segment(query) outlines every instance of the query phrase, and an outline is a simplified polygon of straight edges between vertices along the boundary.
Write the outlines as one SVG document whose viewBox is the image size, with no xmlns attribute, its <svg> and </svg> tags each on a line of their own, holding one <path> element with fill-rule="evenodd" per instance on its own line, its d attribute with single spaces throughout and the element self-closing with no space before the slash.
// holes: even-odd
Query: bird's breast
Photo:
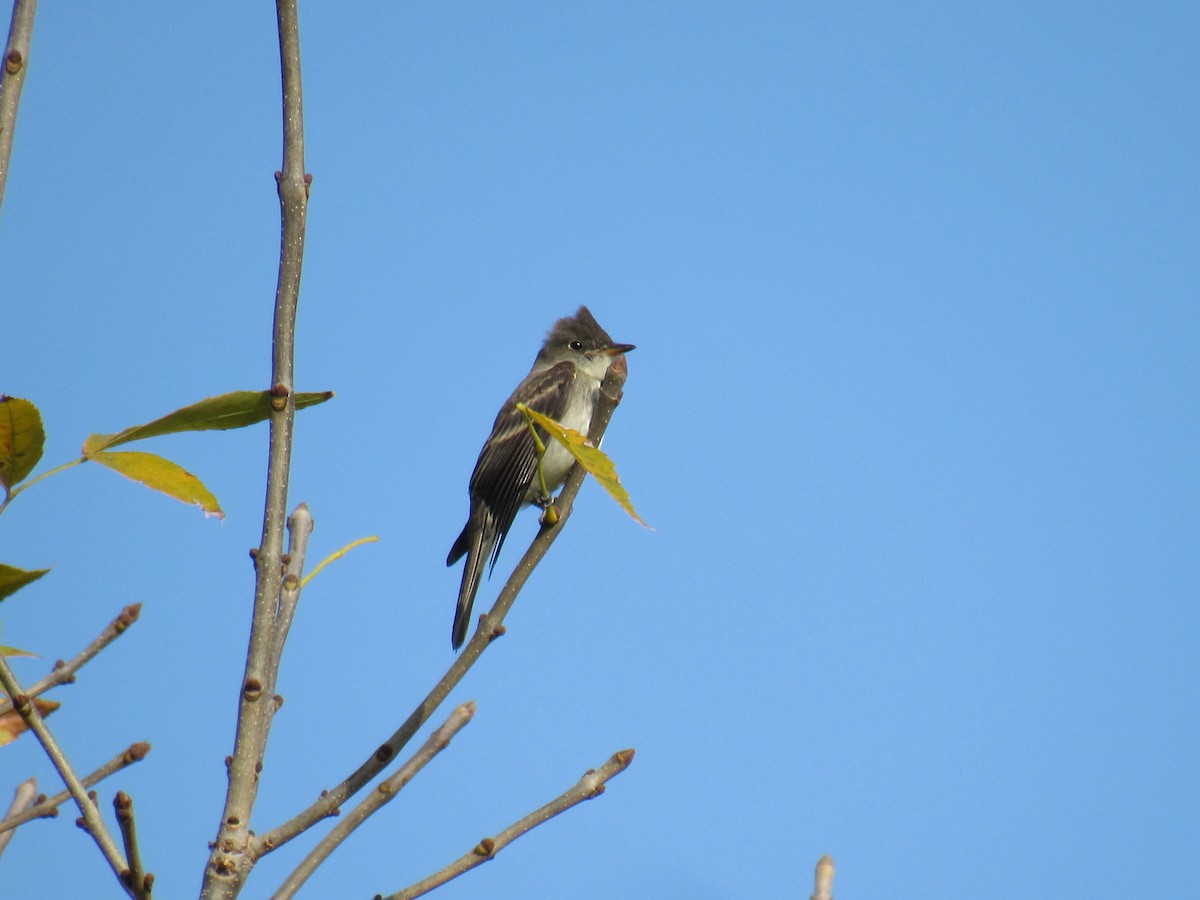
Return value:
<svg viewBox="0 0 1200 900">
<path fill-rule="evenodd" d="M 586 435 L 589 429 L 599 386 L 597 381 L 581 378 L 573 385 L 570 399 L 562 416 L 558 421 L 565 427 Z M 548 438 L 546 442 L 547 449 L 542 461 L 542 468 L 548 489 L 553 493 L 563 484 L 574 462 L 572 454 L 556 440 Z M 526 499 L 527 503 L 540 493 L 540 487 L 535 476 Z"/>
</svg>

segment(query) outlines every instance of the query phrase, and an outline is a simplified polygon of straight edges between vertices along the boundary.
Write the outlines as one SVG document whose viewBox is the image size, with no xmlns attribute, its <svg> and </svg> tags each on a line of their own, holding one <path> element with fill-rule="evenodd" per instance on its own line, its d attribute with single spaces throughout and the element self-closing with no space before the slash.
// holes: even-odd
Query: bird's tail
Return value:
<svg viewBox="0 0 1200 900">
<path fill-rule="evenodd" d="M 467 524 L 451 549 L 446 565 L 453 565 L 465 552 L 466 558 L 452 629 L 452 647 L 456 650 L 465 642 L 470 624 L 472 607 L 486 563 L 491 555 L 496 542 L 496 529 L 489 511 L 482 504 L 473 510 Z"/>
</svg>

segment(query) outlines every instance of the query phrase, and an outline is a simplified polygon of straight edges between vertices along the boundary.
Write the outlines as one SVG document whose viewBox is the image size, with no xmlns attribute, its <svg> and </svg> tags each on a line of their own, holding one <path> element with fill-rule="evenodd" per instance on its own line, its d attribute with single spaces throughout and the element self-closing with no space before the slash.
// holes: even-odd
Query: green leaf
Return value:
<svg viewBox="0 0 1200 900">
<path fill-rule="evenodd" d="M 199 479 L 175 463 L 154 454 L 133 451 L 119 452 L 98 451 L 88 455 L 90 459 L 127 477 L 185 503 L 199 505 L 206 514 L 223 519 L 224 515 L 217 500 L 208 490 Z"/>
<path fill-rule="evenodd" d="M 606 454 L 591 445 L 585 436 L 572 429 L 565 428 L 553 419 L 531 409 L 521 402 L 516 407 L 530 420 L 543 428 L 566 448 L 585 469 L 598 480 L 605 489 L 632 518 L 645 527 L 650 527 L 635 511 L 628 493 L 620 483 L 614 464 Z"/>
<path fill-rule="evenodd" d="M 24 479 L 33 469 L 42 456 L 45 437 L 41 416 L 36 406 L 28 400 L 0 395 L 0 483 L 6 490 Z"/>
<path fill-rule="evenodd" d="M 37 654 L 31 652 L 8 646 L 0 645 L 0 656 L 9 657 L 16 657 L 37 658 Z"/>
<path fill-rule="evenodd" d="M 203 400 L 145 424 L 131 427 L 114 434 L 91 434 L 82 446 L 84 455 L 90 457 L 95 453 L 124 443 L 172 433 L 207 430 L 224 430 L 245 427 L 267 419 L 271 413 L 271 397 L 268 391 L 235 391 Z M 301 409 L 324 402 L 333 396 L 333 392 L 295 393 L 296 408 Z"/>
<path fill-rule="evenodd" d="M 47 573 L 50 569 L 34 570 L 25 570 L 12 566 L 0 563 L 0 600 L 4 599 L 18 590 L 40 578 Z"/>
</svg>

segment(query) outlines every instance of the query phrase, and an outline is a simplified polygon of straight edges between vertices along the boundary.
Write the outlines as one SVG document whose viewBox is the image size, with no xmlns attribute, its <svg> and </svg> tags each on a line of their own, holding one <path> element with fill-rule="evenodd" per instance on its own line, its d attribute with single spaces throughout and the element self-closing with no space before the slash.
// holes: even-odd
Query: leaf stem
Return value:
<svg viewBox="0 0 1200 900">
<path fill-rule="evenodd" d="M 522 412 L 534 441 L 537 454 L 537 474 L 542 497 L 548 501 L 552 499 L 545 480 L 542 462 L 546 452 L 546 447 L 537 432 L 534 421 L 529 409 L 525 404 L 521 403 L 517 408 Z"/>
<path fill-rule="evenodd" d="M 11 501 L 23 491 L 50 476 L 88 461 L 87 457 L 81 457 L 47 471 L 7 492 L 6 498 L 0 505 L 0 515 Z"/>
<path fill-rule="evenodd" d="M 310 572 L 305 576 L 301 582 L 301 588 L 305 587 L 324 567 L 346 555 L 349 551 L 364 544 L 378 542 L 379 538 L 376 536 L 368 536 L 351 542 L 340 549 L 331 554 L 323 560 Z"/>
</svg>

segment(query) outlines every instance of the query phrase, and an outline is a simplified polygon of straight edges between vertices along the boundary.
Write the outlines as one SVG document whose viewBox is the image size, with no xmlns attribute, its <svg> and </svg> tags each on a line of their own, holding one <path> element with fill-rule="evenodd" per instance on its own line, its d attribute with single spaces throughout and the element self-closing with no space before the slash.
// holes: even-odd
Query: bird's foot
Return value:
<svg viewBox="0 0 1200 900">
<path fill-rule="evenodd" d="M 539 520 L 542 526 L 551 526 L 555 524 L 559 521 L 560 515 L 559 511 L 553 502 L 553 496 L 542 495 L 534 498 L 533 503 L 542 510 L 542 514 Z"/>
</svg>

